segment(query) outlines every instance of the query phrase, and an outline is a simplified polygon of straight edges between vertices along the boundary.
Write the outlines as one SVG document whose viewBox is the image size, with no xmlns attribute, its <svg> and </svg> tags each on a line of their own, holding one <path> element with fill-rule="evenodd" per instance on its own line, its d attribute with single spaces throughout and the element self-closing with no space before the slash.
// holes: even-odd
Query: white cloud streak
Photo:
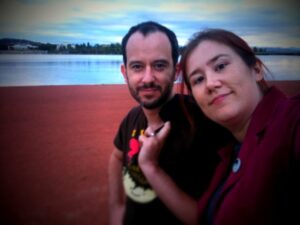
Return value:
<svg viewBox="0 0 300 225">
<path fill-rule="evenodd" d="M 297 11 L 300 3 L 296 0 L 257 0 L 223 1 L 219 0 L 205 1 L 196 0 L 184 1 L 180 0 L 172 1 L 128 1 L 117 0 L 105 1 L 89 0 L 85 1 L 77 0 L 66 0 L 62 1 L 56 0 L 3 0 L 0 9 L 0 38 L 6 36 L 20 36 L 37 39 L 41 41 L 50 40 L 75 42 L 84 40 L 99 43 L 118 42 L 132 25 L 145 20 L 155 20 L 169 27 L 175 31 L 181 44 L 184 44 L 193 33 L 206 27 L 218 27 L 232 30 L 246 38 L 253 45 L 260 46 L 268 44 L 272 46 L 300 46 L 300 19 Z"/>
</svg>

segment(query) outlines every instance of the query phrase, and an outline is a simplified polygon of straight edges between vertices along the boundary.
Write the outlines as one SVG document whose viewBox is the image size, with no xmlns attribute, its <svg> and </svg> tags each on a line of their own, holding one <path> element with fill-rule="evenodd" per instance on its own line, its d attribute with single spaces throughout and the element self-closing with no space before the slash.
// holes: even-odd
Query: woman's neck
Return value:
<svg viewBox="0 0 300 225">
<path fill-rule="evenodd" d="M 241 143 L 242 143 L 244 139 L 248 129 L 250 122 L 251 119 L 250 118 L 244 122 L 234 126 L 227 127 L 231 132 L 236 139 Z"/>
</svg>

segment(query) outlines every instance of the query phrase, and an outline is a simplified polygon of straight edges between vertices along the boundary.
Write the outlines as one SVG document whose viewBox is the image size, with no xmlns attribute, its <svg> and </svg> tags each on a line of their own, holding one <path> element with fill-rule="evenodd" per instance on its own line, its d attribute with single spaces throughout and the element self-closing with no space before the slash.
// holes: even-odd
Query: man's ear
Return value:
<svg viewBox="0 0 300 225">
<path fill-rule="evenodd" d="M 121 71 L 121 72 L 123 76 L 126 83 L 128 83 L 127 79 L 126 66 L 123 64 L 121 64 L 121 69 L 120 67 Z"/>
<path fill-rule="evenodd" d="M 181 70 L 179 63 L 177 63 L 175 67 L 175 80 L 173 81 L 177 81 L 178 77 L 179 78 Z"/>
</svg>

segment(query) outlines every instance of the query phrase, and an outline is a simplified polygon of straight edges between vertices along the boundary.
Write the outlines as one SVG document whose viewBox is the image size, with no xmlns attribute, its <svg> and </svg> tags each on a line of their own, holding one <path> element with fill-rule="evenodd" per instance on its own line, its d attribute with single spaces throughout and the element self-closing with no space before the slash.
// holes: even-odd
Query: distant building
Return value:
<svg viewBox="0 0 300 225">
<path fill-rule="evenodd" d="M 75 49 L 75 45 L 73 44 L 63 43 L 61 44 L 57 44 L 56 46 L 56 50 L 61 50 L 70 49 L 68 50 L 72 49 Z"/>
<path fill-rule="evenodd" d="M 38 48 L 39 47 L 28 44 L 16 44 L 11 46 L 12 49 L 21 51 L 22 50 L 33 50 Z"/>
</svg>

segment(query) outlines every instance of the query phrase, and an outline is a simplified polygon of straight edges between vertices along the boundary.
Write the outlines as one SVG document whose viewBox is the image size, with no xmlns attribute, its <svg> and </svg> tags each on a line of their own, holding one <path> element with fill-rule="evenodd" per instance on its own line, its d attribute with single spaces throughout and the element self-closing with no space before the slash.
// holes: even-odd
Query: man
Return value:
<svg viewBox="0 0 300 225">
<path fill-rule="evenodd" d="M 201 112 L 191 99 L 186 96 L 175 94 L 173 90 L 173 83 L 177 79 L 178 71 L 177 61 L 179 53 L 176 35 L 169 29 L 157 23 L 149 21 L 137 25 L 131 28 L 122 41 L 123 64 L 121 67 L 121 71 L 128 85 L 129 90 L 132 96 L 140 105 L 132 109 L 123 120 L 114 141 L 115 147 L 111 156 L 109 166 L 110 220 L 112 225 L 121 224 L 136 225 L 157 224 L 170 224 L 175 225 L 181 223 L 160 200 L 145 178 L 138 164 L 138 154 L 140 147 L 139 136 L 144 134 L 145 129 L 150 126 L 152 130 L 157 131 L 163 126 L 165 121 L 170 121 L 172 127 L 158 159 L 161 166 L 180 188 L 194 198 L 199 198 L 206 186 L 217 160 L 215 152 L 216 144 L 219 140 L 210 137 L 218 136 L 223 137 L 224 130 L 204 118 Z"/>
</svg>

